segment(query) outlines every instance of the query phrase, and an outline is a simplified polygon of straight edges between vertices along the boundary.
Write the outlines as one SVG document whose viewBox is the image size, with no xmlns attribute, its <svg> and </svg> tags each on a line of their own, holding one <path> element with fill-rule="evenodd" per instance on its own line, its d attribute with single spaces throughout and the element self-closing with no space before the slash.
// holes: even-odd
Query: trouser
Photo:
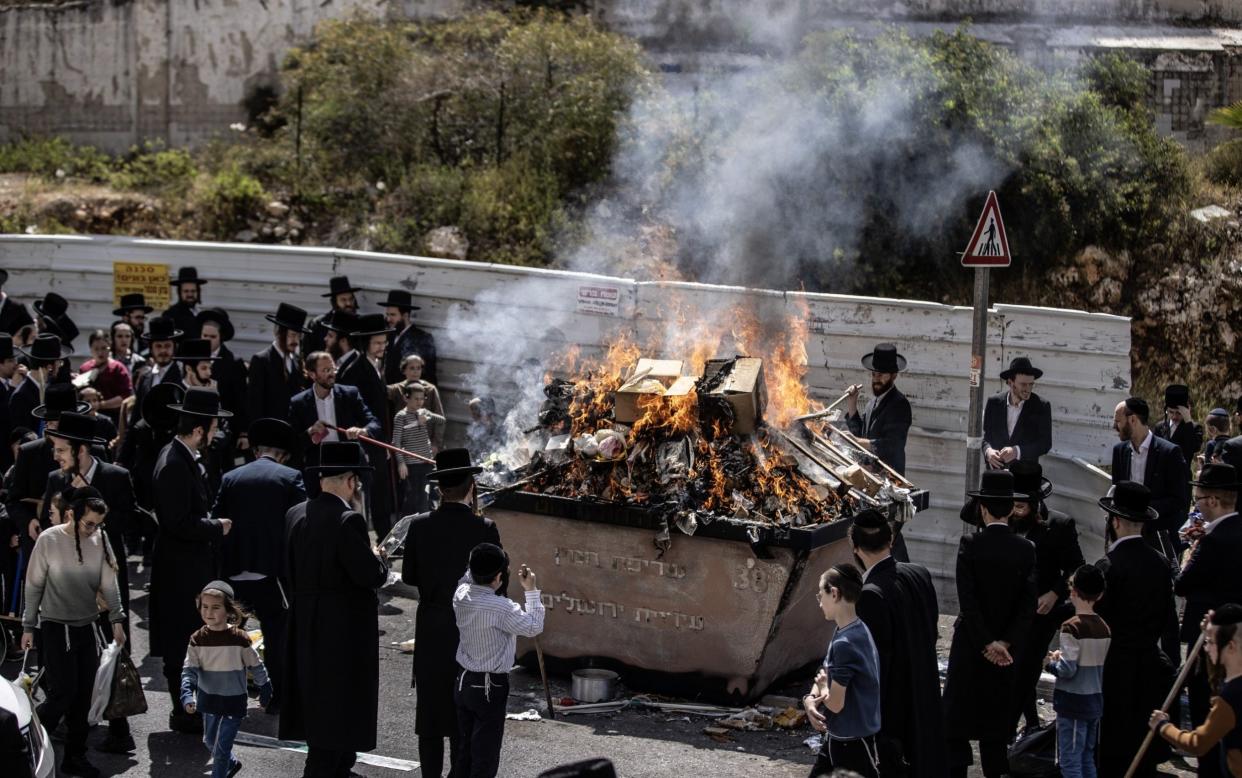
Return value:
<svg viewBox="0 0 1242 778">
<path fill-rule="evenodd" d="M 864 778 L 878 778 L 878 754 L 874 736 L 846 740 L 832 738 L 825 735 L 815 763 L 810 774 L 810 778 L 831 775 L 838 769 L 851 771 Z"/>
<path fill-rule="evenodd" d="M 1008 772 L 1008 756 L 1007 745 L 1004 739 L 978 740 L 982 767 L 985 778 L 999 778 Z M 950 778 L 965 778 L 968 767 L 974 762 L 969 739 L 950 738 L 947 742 Z"/>
<path fill-rule="evenodd" d="M 1197 727 L 1203 724 L 1209 711 L 1212 697 L 1208 673 L 1209 658 L 1204 650 L 1196 660 L 1195 667 L 1188 679 L 1188 688 L 1190 715 L 1193 726 Z M 1228 778 L 1222 770 L 1221 747 L 1219 743 L 1198 759 L 1197 775 L 1201 778 Z M 1187 656 L 1190 650 L 1188 646 Z"/>
<path fill-rule="evenodd" d="M 400 512 L 402 516 L 427 512 L 429 508 L 429 499 L 427 489 L 427 475 L 433 470 L 435 466 L 424 464 L 407 464 L 408 476 L 403 482 L 401 492 L 403 498 Z"/>
<path fill-rule="evenodd" d="M 1036 701 L 1038 683 L 1052 639 L 1058 633 L 1063 613 L 1058 603 L 1045 615 L 1035 615 L 1027 634 L 1017 650 L 1016 662 L 1015 707 L 1013 713 L 1013 726 L 1016 730 L 1019 719 L 1024 718 L 1027 727 L 1040 725 Z"/>
<path fill-rule="evenodd" d="M 443 772 L 444 756 L 444 738 L 439 736 L 419 736 L 418 749 L 421 774 L 425 776 L 434 776 L 440 778 Z M 461 740 L 458 734 L 449 736 L 449 756 L 450 776 L 455 775 L 453 768 L 460 756 L 460 744 Z"/>
<path fill-rule="evenodd" d="M 1084 720 L 1058 716 L 1056 720 L 1057 748 L 1057 762 L 1062 778 L 1096 778 L 1095 752 L 1099 734 L 1099 719 Z"/>
<path fill-rule="evenodd" d="M 303 773 L 303 778 L 347 778 L 356 761 L 356 753 L 352 751 L 322 748 L 308 745 L 306 760 Z"/>
<path fill-rule="evenodd" d="M 507 674 L 477 673 L 463 670 L 459 673 L 454 695 L 456 705 L 460 742 L 460 753 L 451 773 L 458 778 L 494 778 L 498 771 L 509 688 L 509 680 Z"/>
<path fill-rule="evenodd" d="M 40 657 L 48 679 L 46 700 L 38 706 L 38 716 L 49 733 L 64 719 L 68 730 L 65 747 L 66 757 L 80 757 L 86 754 L 86 740 L 89 729 L 87 718 L 91 704 L 93 686 L 102 649 L 94 624 L 75 626 L 44 620 L 41 626 Z"/>
<path fill-rule="evenodd" d="M 236 600 L 244 604 L 258 617 L 262 629 L 264 645 L 264 662 L 273 685 L 273 703 L 279 702 L 283 693 L 285 679 L 283 662 L 288 615 L 288 603 L 279 579 L 272 576 L 257 580 L 231 580 Z"/>
<path fill-rule="evenodd" d="M 237 760 L 233 757 L 232 748 L 243 718 L 218 714 L 203 713 L 204 729 L 204 743 L 212 755 L 212 778 L 227 778 L 231 767 Z"/>
</svg>

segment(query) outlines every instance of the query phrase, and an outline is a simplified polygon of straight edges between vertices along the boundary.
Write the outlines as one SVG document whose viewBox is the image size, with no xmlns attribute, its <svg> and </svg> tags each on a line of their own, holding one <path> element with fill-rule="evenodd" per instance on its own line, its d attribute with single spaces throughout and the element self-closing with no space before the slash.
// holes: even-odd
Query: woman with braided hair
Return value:
<svg viewBox="0 0 1242 778">
<path fill-rule="evenodd" d="M 64 774 L 94 778 L 100 771 L 86 760 L 87 717 L 102 645 L 96 623 L 99 611 L 95 592 L 100 592 L 108 606 L 114 640 L 120 645 L 125 644 L 124 616 L 117 584 L 116 565 L 101 528 L 109 509 L 97 490 L 90 487 L 64 490 L 64 522 L 41 532 L 33 550 L 27 575 L 22 648 L 28 651 L 34 644 L 34 628 L 39 627 L 41 662 L 47 674 L 50 687 L 47 698 L 38 708 L 38 715 L 50 732 L 65 718 L 68 729 L 61 768 Z"/>
</svg>

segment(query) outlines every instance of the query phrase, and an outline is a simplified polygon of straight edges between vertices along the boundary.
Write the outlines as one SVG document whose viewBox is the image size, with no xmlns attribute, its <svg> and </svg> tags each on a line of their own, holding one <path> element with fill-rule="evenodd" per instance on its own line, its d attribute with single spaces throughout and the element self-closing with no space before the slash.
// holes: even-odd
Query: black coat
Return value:
<svg viewBox="0 0 1242 778">
<path fill-rule="evenodd" d="M 306 328 L 310 331 L 303 336 L 301 348 L 302 353 L 308 355 L 316 351 L 326 351 L 326 335 L 328 331 L 325 323 L 331 316 L 333 312 L 329 311 L 313 317 L 308 321 Z"/>
<path fill-rule="evenodd" d="M 938 632 L 938 604 L 932 579 L 924 567 L 908 563 L 898 563 L 890 556 L 869 570 L 864 588 L 857 605 L 857 613 L 871 631 L 880 659 L 882 734 L 881 754 L 893 755 L 893 742 L 900 744 L 901 756 L 909 766 L 911 778 L 941 778 L 946 772 L 943 724 L 940 707 L 940 689 L 936 647 Z"/>
<path fill-rule="evenodd" d="M 904 476 L 906 464 L 905 448 L 912 417 L 911 406 L 906 397 L 894 386 L 877 405 L 876 397 L 871 399 L 861 414 L 847 417 L 846 421 L 851 434 L 871 440 L 875 456 Z"/>
<path fill-rule="evenodd" d="M 1031 542 L 1015 534 L 1004 524 L 994 524 L 961 538 L 956 566 L 956 580 L 959 603 L 959 614 L 955 623 L 943 696 L 946 738 L 955 739 L 1008 739 L 1012 734 L 1010 725 L 1015 693 L 1016 666 L 998 667 L 983 657 L 984 647 L 994 641 L 1005 641 L 1014 651 L 1029 630 L 1035 607 L 1034 575 L 1035 549 Z"/>
<path fill-rule="evenodd" d="M 1171 423 L 1166 419 L 1155 425 L 1152 429 L 1154 435 L 1174 443 L 1180 449 L 1187 464 L 1186 474 L 1189 478 L 1191 472 L 1190 465 L 1195 459 L 1202 447 L 1204 435 L 1204 428 L 1197 423 L 1185 421 L 1179 424 L 1174 432 L 1170 433 Z"/>
<path fill-rule="evenodd" d="M 134 388 L 134 401 L 126 427 L 131 427 L 142 419 L 142 406 L 146 396 L 156 384 L 155 375 L 151 368 L 142 372 Z M 173 361 L 161 374 L 159 384 L 172 383 L 184 387 L 183 373 L 179 362 Z"/>
<path fill-rule="evenodd" d="M 365 428 L 367 437 L 382 439 L 382 427 L 380 421 L 370 411 L 356 388 L 348 385 L 337 384 L 333 388 L 333 399 L 337 426 L 344 428 L 356 427 Z M 290 400 L 287 412 L 288 419 L 304 449 L 311 444 L 309 429 L 319 419 L 312 387 L 296 395 Z"/>
<path fill-rule="evenodd" d="M 1019 447 L 1019 459 L 1027 461 L 1037 461 L 1052 448 L 1050 403 L 1033 393 L 1022 406 L 1012 436 L 1008 432 L 1006 408 L 1009 394 L 1007 390 L 988 398 L 985 405 L 983 430 L 984 434 L 985 452 L 989 448 L 998 450 L 1013 446 Z"/>
<path fill-rule="evenodd" d="M 173 434 L 172 430 L 154 430 L 146 420 L 142 420 L 126 431 L 117 460 L 119 464 L 130 472 L 138 505 L 150 510 L 154 507 L 153 480 L 155 465 L 163 448 L 172 440 Z"/>
<path fill-rule="evenodd" d="M 1110 627 L 1111 643 L 1105 661 L 1103 677 L 1104 712 L 1101 723 L 1099 752 L 1101 776 L 1122 776 L 1148 731 L 1147 721 L 1151 711 L 1160 707 L 1172 681 L 1173 667 L 1160 647 L 1160 639 L 1174 613 L 1173 587 L 1167 559 L 1140 538 L 1120 542 L 1097 564 L 1105 571 L 1106 591 L 1095 609 Z M 1138 776 L 1155 776 L 1153 765 L 1164 759 L 1167 751 L 1158 737 Z"/>
<path fill-rule="evenodd" d="M 272 344 L 251 357 L 247 378 L 247 418 L 251 421 L 261 418 L 274 418 L 289 422 L 290 400 L 309 385 L 301 368 L 286 372 L 285 359 Z"/>
<path fill-rule="evenodd" d="M 151 614 L 152 647 L 160 651 L 160 656 L 175 656 L 183 652 L 190 635 L 202 624 L 194 601 L 203 586 L 217 576 L 216 552 L 223 533 L 222 523 L 209 517 L 210 504 L 205 480 L 192 454 L 180 440 L 175 438 L 160 451 L 153 475 L 153 509 L 160 523 L 154 553 L 151 587 Z"/>
<path fill-rule="evenodd" d="M 6 472 L 13 463 L 13 456 L 11 447 L 8 443 L 12 428 L 10 417 L 9 400 L 14 390 L 6 380 L 0 380 L 0 443 L 4 443 L 0 447 L 0 473 Z"/>
<path fill-rule="evenodd" d="M 290 509 L 307 500 L 301 472 L 266 457 L 261 457 L 224 475 L 212 512 L 213 518 L 230 518 L 233 522 L 233 528 L 221 543 L 221 576 L 229 577 L 245 571 L 275 577 L 284 575 L 285 551 L 285 516 Z"/>
<path fill-rule="evenodd" d="M 357 389 L 371 414 L 379 423 L 380 431 L 378 435 L 369 435 L 385 442 L 391 441 L 392 418 L 388 413 L 387 387 L 378 371 L 359 352 L 354 352 L 354 358 L 340 369 L 337 379 L 338 385 L 352 386 Z M 370 486 L 370 511 L 377 533 L 385 534 L 390 526 L 395 503 L 395 495 L 393 491 L 391 465 L 387 451 L 381 447 L 367 445 L 366 449 L 369 460 L 374 469 Z"/>
<path fill-rule="evenodd" d="M 378 665 L 378 589 L 387 580 L 387 566 L 373 554 L 364 516 L 347 508 L 341 498 L 322 492 L 314 498 L 292 508 L 287 515 L 287 562 L 290 608 L 285 670 L 288 688 L 284 691 L 279 727 L 280 738 L 305 740 L 310 747 L 350 751 L 368 751 L 376 747 L 379 690 Z"/>
<path fill-rule="evenodd" d="M 421 378 L 433 384 L 437 383 L 436 365 L 437 361 L 434 337 L 430 333 L 412 324 L 391 341 L 385 356 L 385 367 L 384 384 L 391 384 L 403 381 L 404 377 L 401 368 L 401 362 L 407 356 L 414 354 L 420 355 L 425 363 Z"/>
<path fill-rule="evenodd" d="M 41 420 L 34 417 L 31 412 L 41 404 L 38 384 L 29 378 L 22 381 L 17 388 L 11 391 L 8 396 L 8 410 L 10 429 L 17 427 L 25 427 L 33 431 L 38 432 L 38 425 Z M 7 446 L 7 437 L 4 442 Z"/>
<path fill-rule="evenodd" d="M 436 510 L 413 519 L 406 539 L 402 581 L 419 589 L 419 603 L 416 616 L 416 649 L 413 666 L 414 684 L 417 689 L 416 733 L 423 736 L 450 736 L 455 730 L 453 691 L 458 635 L 452 603 L 452 598 L 458 583 L 467 570 L 470 550 L 483 541 L 500 545 L 499 530 L 491 520 L 475 515 L 470 508 L 460 503 L 446 503 Z"/>
<path fill-rule="evenodd" d="M 1147 457 L 1145 476 L 1142 482 L 1151 490 L 1151 506 L 1158 511 L 1160 518 L 1156 525 L 1157 529 L 1170 533 L 1177 531 L 1187 519 L 1190 491 L 1187 476 L 1187 466 L 1180 448 L 1168 441 L 1153 434 Z M 1130 479 L 1130 467 L 1133 449 L 1129 441 L 1122 441 L 1114 445 L 1112 456 L 1112 480 L 1114 484 Z"/>
<path fill-rule="evenodd" d="M 1191 556 L 1176 578 L 1175 594 L 1186 598 L 1186 602 L 1180 635 L 1181 641 L 1194 643 L 1199 634 L 1201 621 L 1208 611 L 1226 603 L 1242 603 L 1242 517 L 1236 513 L 1223 518 L 1195 543 Z"/>
<path fill-rule="evenodd" d="M 183 337 L 189 339 L 200 338 L 201 326 L 192 307 L 185 303 L 178 300 L 164 311 L 164 315 L 172 319 L 176 329 L 183 331 Z M 173 295 L 177 295 L 177 290 L 174 286 Z"/>
<path fill-rule="evenodd" d="M 221 406 L 234 414 L 231 423 L 234 430 L 243 432 L 248 428 L 247 369 L 245 362 L 228 349 L 227 344 L 222 344 L 218 354 L 219 360 L 213 363 L 212 375 L 217 384 L 220 397 Z"/>
<path fill-rule="evenodd" d="M 18 301 L 9 295 L 0 309 L 0 332 L 5 332 L 11 335 L 16 335 L 21 328 L 34 322 L 25 304 Z"/>
<path fill-rule="evenodd" d="M 1242 435 L 1238 435 L 1225 441 L 1219 446 L 1220 455 L 1222 462 L 1232 465 L 1237 469 L 1242 470 Z"/>
</svg>

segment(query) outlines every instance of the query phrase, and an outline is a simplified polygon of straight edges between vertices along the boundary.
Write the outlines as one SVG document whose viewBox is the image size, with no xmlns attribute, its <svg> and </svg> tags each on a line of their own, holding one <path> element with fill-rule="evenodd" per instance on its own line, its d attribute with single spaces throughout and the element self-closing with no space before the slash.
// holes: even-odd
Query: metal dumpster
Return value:
<svg viewBox="0 0 1242 778">
<path fill-rule="evenodd" d="M 823 618 L 815 599 L 820 574 L 834 563 L 853 560 L 846 536 L 850 518 L 802 529 L 763 526 L 720 519 L 699 527 L 692 536 L 672 531 L 670 547 L 661 555 L 654 540 L 666 528 L 663 520 L 650 511 L 631 506 L 520 492 L 500 493 L 487 513 L 497 524 L 513 565 L 527 563 L 536 571 L 547 615 L 540 646 L 553 666 L 565 669 L 587 665 L 618 670 L 626 686 L 730 704 L 753 701 L 777 680 L 823 659 L 832 628 Z M 518 655 L 528 662 L 533 654 L 533 641 L 519 641 Z M 916 506 L 926 506 L 926 492 L 916 494 Z M 520 596 L 512 584 L 510 596 Z"/>
</svg>

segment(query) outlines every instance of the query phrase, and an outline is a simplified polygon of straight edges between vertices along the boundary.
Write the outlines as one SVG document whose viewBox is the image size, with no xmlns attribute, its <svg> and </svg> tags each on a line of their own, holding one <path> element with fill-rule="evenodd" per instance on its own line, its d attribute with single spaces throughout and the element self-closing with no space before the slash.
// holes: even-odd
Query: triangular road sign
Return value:
<svg viewBox="0 0 1242 778">
<path fill-rule="evenodd" d="M 967 249 L 962 257 L 962 265 L 969 267 L 1007 267 L 1012 263 L 1007 238 L 995 192 L 990 190 L 983 210 Z"/>
</svg>

